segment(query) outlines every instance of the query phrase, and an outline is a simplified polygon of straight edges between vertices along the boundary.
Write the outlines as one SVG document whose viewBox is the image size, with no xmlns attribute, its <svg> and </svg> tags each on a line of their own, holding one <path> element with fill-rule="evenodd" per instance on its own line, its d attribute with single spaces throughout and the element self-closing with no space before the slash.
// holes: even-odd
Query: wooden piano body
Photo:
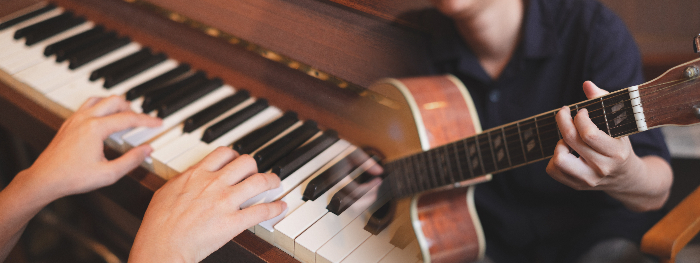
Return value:
<svg viewBox="0 0 700 263">
<path fill-rule="evenodd" d="M 79 0 L 57 0 L 50 1 L 158 51 L 222 79 L 232 86 L 249 90 L 253 96 L 265 98 L 280 109 L 297 111 L 301 119 L 313 119 L 323 127 L 338 130 L 341 137 L 357 145 L 377 148 L 389 159 L 421 150 L 412 117 L 398 101 L 366 89 L 373 81 L 385 77 L 401 77 L 425 74 L 424 34 L 419 27 L 401 18 L 401 14 L 429 6 L 426 0 L 397 1 L 327 0 L 166 1 L 162 0 L 111 0 L 101 1 Z M 70 112 L 0 71 L 0 125 L 40 150 L 46 146 Z M 94 209 L 117 221 L 115 225 L 134 235 L 153 192 L 164 183 L 164 179 L 139 167 L 116 184 L 84 197 L 96 199 Z M 295 262 L 291 257 L 246 231 L 208 259 L 214 262 L 241 259 L 274 262 Z M 37 2 L 33 0 L 4 0 L 0 7 L 0 17 Z M 108 149 L 108 154 L 119 154 Z"/>
</svg>

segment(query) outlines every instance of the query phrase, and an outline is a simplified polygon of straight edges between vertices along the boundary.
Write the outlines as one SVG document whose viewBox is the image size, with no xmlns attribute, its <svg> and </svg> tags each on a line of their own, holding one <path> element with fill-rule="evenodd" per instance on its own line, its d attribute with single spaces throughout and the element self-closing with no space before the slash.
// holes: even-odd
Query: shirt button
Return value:
<svg viewBox="0 0 700 263">
<path fill-rule="evenodd" d="M 500 99 L 500 91 L 498 90 L 494 90 L 490 92 L 489 96 L 489 100 L 494 103 L 499 101 Z"/>
</svg>

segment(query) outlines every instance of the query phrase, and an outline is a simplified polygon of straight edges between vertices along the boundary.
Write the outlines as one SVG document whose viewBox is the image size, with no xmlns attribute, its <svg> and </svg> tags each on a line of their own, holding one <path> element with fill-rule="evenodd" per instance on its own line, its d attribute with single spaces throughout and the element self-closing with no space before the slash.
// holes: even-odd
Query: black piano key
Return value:
<svg viewBox="0 0 700 263">
<path fill-rule="evenodd" d="M 166 101 L 164 104 L 159 107 L 158 112 L 158 118 L 165 118 L 171 114 L 181 109 L 187 105 L 215 90 L 223 85 L 223 81 L 218 78 L 214 78 L 216 79 L 209 80 L 197 86 L 193 89 L 186 93 L 181 96 L 177 96 L 175 100 Z"/>
<path fill-rule="evenodd" d="M 339 215 L 367 193 L 370 190 L 381 183 L 382 183 L 381 176 L 373 174 L 368 171 L 366 171 L 336 193 L 331 199 L 328 206 L 326 207 L 329 212 Z"/>
<path fill-rule="evenodd" d="M 31 46 L 50 37 L 57 35 L 57 34 L 76 26 L 81 24 L 85 22 L 84 18 L 73 17 L 71 18 L 41 30 L 28 34 L 25 38 L 25 46 Z"/>
<path fill-rule="evenodd" d="M 75 53 L 70 59 L 69 69 L 75 69 L 92 61 L 108 53 L 126 45 L 132 41 L 127 37 L 121 37 L 114 41 L 101 44 L 93 46 L 80 52 Z"/>
<path fill-rule="evenodd" d="M 304 124 L 285 135 L 257 152 L 253 157 L 256 160 L 259 172 L 264 172 L 270 169 L 273 164 L 283 157 L 287 155 L 312 137 L 320 131 L 317 125 L 314 121 L 307 120 Z"/>
<path fill-rule="evenodd" d="M 210 143 L 218 138 L 225 133 L 239 125 L 249 119 L 253 116 L 262 111 L 268 107 L 268 102 L 264 99 L 258 99 L 256 102 L 239 111 L 211 126 L 206 129 L 201 140 L 206 143 Z"/>
<path fill-rule="evenodd" d="M 295 112 L 289 111 L 279 118 L 272 122 L 248 134 L 232 144 L 232 149 L 233 149 L 240 154 L 249 154 L 251 153 L 290 127 L 298 121 L 297 115 Z"/>
<path fill-rule="evenodd" d="M 236 107 L 238 105 L 249 98 L 250 98 L 249 92 L 245 90 L 239 90 L 234 94 L 222 100 L 190 117 L 184 121 L 183 133 L 184 132 L 188 133 L 195 130 L 199 128 L 203 125 L 232 108 Z"/>
<path fill-rule="evenodd" d="M 396 211 L 396 203 L 393 201 L 389 201 L 386 203 L 376 211 L 372 215 L 369 220 L 364 229 L 365 230 L 374 235 L 378 235 L 382 231 L 393 221 Z"/>
<path fill-rule="evenodd" d="M 138 74 L 166 60 L 167 59 L 167 55 L 161 53 L 151 56 L 128 67 L 124 69 L 105 76 L 105 81 L 103 87 L 108 89 Z"/>
<path fill-rule="evenodd" d="M 144 94 L 144 100 L 142 104 L 142 108 L 144 113 L 149 113 L 154 110 L 157 109 L 168 96 L 178 91 L 186 88 L 194 84 L 202 82 L 206 80 L 206 73 L 199 71 L 173 83 L 150 91 Z"/>
<path fill-rule="evenodd" d="M 357 149 L 350 154 L 310 181 L 304 191 L 302 198 L 304 201 L 315 200 L 340 181 L 351 172 L 356 169 L 370 158 L 365 152 L 360 149 Z"/>
<path fill-rule="evenodd" d="M 186 64 L 182 64 L 177 67 L 157 77 L 143 83 L 135 87 L 130 89 L 126 94 L 126 99 L 131 101 L 141 96 L 159 88 L 166 84 L 168 82 L 184 74 L 190 70 L 190 66 Z"/>
<path fill-rule="evenodd" d="M 278 161 L 272 166 L 271 171 L 272 173 L 277 174 L 280 179 L 283 180 L 292 173 L 318 155 L 339 140 L 337 132 L 333 130 L 326 130 L 323 134 L 312 141 L 304 145 L 293 151 L 288 155 Z"/>
<path fill-rule="evenodd" d="M 68 59 L 73 55 L 84 50 L 100 43 L 106 40 L 114 41 L 116 38 L 116 32 L 100 32 L 100 33 L 78 41 L 72 43 L 60 49 L 56 50 L 56 61 L 60 63 Z"/>
<path fill-rule="evenodd" d="M 97 26 L 93 28 L 55 43 L 51 44 L 46 47 L 44 51 L 44 55 L 48 57 L 54 54 L 59 50 L 63 50 L 69 47 L 74 44 L 78 43 L 82 43 L 84 41 L 88 40 L 88 39 L 104 32 L 104 28 L 100 26 Z"/>
<path fill-rule="evenodd" d="M 150 48 L 144 48 L 136 52 L 123 58 L 106 65 L 93 71 L 90 75 L 89 80 L 94 81 L 105 76 L 106 74 L 113 73 L 114 71 L 122 69 L 148 57 L 151 56 Z"/>
<path fill-rule="evenodd" d="M 16 30 L 14 34 L 14 39 L 20 39 L 32 34 L 36 33 L 42 30 L 45 30 L 55 25 L 63 23 L 73 18 L 73 14 L 70 12 L 65 12 L 59 15 L 45 20 L 25 27 L 20 29 Z"/>
<path fill-rule="evenodd" d="M 28 13 L 9 20 L 2 23 L 0 23 L 0 30 L 3 30 L 12 26 L 13 26 L 30 19 L 55 9 L 57 7 L 53 4 L 49 4 L 41 8 Z"/>
</svg>

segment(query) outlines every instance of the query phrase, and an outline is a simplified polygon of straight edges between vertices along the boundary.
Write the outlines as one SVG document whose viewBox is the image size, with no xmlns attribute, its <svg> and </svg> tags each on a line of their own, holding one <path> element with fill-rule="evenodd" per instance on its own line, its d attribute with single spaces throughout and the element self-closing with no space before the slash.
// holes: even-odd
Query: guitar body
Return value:
<svg viewBox="0 0 700 263">
<path fill-rule="evenodd" d="M 458 184 L 466 187 L 450 187 L 422 193 L 414 197 L 411 204 L 411 217 L 415 233 L 420 245 L 424 262 L 471 262 L 483 258 L 485 251 L 485 240 L 474 204 L 474 184 L 490 180 L 490 174 L 464 182 Z M 423 151 L 480 133 L 481 128 L 477 114 L 470 96 L 466 88 L 456 77 L 449 75 L 400 79 L 385 79 L 374 84 L 371 89 L 395 98 L 402 97 L 410 109 L 414 119 L 421 147 Z"/>
</svg>

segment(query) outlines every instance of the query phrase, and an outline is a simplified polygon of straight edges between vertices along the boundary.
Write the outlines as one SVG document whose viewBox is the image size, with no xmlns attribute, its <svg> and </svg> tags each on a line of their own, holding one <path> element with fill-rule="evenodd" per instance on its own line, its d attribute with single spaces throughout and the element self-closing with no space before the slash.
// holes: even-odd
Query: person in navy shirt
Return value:
<svg viewBox="0 0 700 263">
<path fill-rule="evenodd" d="M 558 108 L 562 109 L 556 118 L 562 136 L 551 159 L 511 170 L 494 176 L 492 181 L 476 186 L 475 201 L 486 238 L 488 259 L 498 262 L 575 262 L 598 244 L 612 240 L 625 240 L 637 246 L 643 234 L 664 214 L 659 211 L 667 199 L 672 181 L 669 154 L 659 130 L 653 130 L 631 136 L 614 139 L 598 129 L 589 119 L 587 112 L 581 111 L 572 119 L 566 106 L 619 89 L 643 83 L 640 54 L 634 40 L 623 23 L 614 13 L 598 2 L 586 0 L 431 0 L 437 9 L 420 12 L 420 20 L 430 33 L 428 41 L 432 74 L 453 74 L 466 85 L 474 101 L 482 126 L 486 129 L 519 120 Z M 615 257 L 626 256 L 617 251 Z"/>
</svg>

